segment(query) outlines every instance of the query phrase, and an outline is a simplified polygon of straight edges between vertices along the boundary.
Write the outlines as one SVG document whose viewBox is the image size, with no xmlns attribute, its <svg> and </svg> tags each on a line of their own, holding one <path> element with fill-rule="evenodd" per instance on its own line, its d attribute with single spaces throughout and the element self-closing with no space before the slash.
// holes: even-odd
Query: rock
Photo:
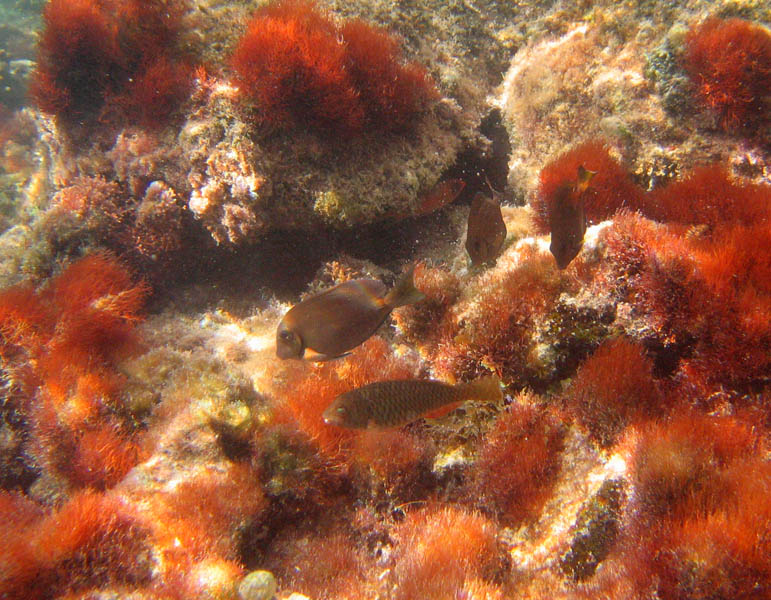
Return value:
<svg viewBox="0 0 771 600">
<path fill-rule="evenodd" d="M 238 587 L 238 597 L 242 600 L 269 600 L 274 597 L 277 589 L 277 583 L 275 577 L 271 572 L 263 570 L 249 572 L 242 580 Z"/>
</svg>

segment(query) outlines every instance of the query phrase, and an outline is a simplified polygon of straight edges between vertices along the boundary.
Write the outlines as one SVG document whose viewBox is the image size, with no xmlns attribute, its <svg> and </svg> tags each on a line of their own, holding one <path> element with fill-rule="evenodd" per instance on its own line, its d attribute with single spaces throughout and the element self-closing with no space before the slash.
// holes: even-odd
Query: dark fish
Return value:
<svg viewBox="0 0 771 600">
<path fill-rule="evenodd" d="M 469 383 L 453 385 L 431 380 L 402 380 L 375 382 L 339 395 L 323 413 L 324 421 L 328 424 L 354 429 L 396 427 L 413 421 L 428 413 L 449 405 L 472 399 L 491 401 L 498 401 L 502 399 L 500 380 L 494 376 L 488 376 Z"/>
<path fill-rule="evenodd" d="M 550 250 L 556 260 L 559 269 L 565 269 L 581 250 L 586 226 L 583 195 L 595 173 L 579 165 L 577 180 L 573 182 L 567 182 L 557 189 L 556 196 L 550 208 L 549 219 L 551 234 Z"/>
<path fill-rule="evenodd" d="M 306 348 L 316 353 L 310 360 L 326 360 L 340 357 L 369 338 L 379 327 L 394 308 L 421 300 L 425 296 L 413 286 L 412 267 L 390 292 L 386 293 L 386 287 L 381 281 L 372 279 L 360 279 L 348 281 L 300 302 L 286 313 L 278 326 L 276 338 L 276 353 L 280 359 L 303 358 Z"/>
<path fill-rule="evenodd" d="M 492 262 L 499 256 L 504 243 L 507 231 L 501 212 L 500 204 L 495 194 L 491 198 L 478 191 L 473 200 L 469 214 L 467 231 L 466 248 L 473 265 L 480 265 Z"/>
<path fill-rule="evenodd" d="M 449 179 L 438 183 L 424 196 L 417 211 L 419 215 L 427 215 L 453 202 L 460 194 L 465 186 L 465 181 L 458 179 Z"/>
</svg>

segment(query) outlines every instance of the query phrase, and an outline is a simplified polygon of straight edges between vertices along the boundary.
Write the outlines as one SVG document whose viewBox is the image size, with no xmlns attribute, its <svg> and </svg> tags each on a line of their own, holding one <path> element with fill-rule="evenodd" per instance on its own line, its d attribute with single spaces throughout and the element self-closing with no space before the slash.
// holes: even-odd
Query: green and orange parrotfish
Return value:
<svg viewBox="0 0 771 600">
<path fill-rule="evenodd" d="M 358 279 L 345 282 L 309 298 L 292 307 L 284 316 L 278 326 L 276 337 L 276 355 L 282 359 L 294 358 L 321 361 L 341 357 L 373 335 L 394 308 L 422 300 L 424 295 L 413 286 L 413 266 L 389 292 L 381 281 L 374 279 Z M 312 351 L 312 355 L 305 357 L 306 350 Z"/>
<path fill-rule="evenodd" d="M 549 211 L 549 222 L 551 234 L 550 250 L 555 258 L 559 269 L 565 269 L 581 250 L 586 229 L 586 222 L 584 202 L 584 194 L 592 178 L 597 173 L 578 166 L 577 181 L 565 183 L 557 189 L 555 197 Z"/>
<path fill-rule="evenodd" d="M 433 380 L 398 380 L 375 382 L 339 395 L 327 408 L 323 414 L 324 421 L 329 424 L 352 429 L 382 429 L 401 426 L 441 409 L 451 409 L 461 402 L 468 400 L 478 400 L 494 402 L 500 401 L 503 397 L 500 380 L 494 376 L 486 376 L 472 382 L 453 385 Z"/>
</svg>

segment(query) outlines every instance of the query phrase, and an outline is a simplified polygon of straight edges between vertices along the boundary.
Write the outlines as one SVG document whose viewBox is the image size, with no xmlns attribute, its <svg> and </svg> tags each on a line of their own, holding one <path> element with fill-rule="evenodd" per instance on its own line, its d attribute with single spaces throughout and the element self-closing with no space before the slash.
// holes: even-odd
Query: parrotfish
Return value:
<svg viewBox="0 0 771 600">
<path fill-rule="evenodd" d="M 551 233 L 550 251 L 554 255 L 559 269 L 565 269 L 581 250 L 586 229 L 586 220 L 584 206 L 584 194 L 592 178 L 596 173 L 579 166 L 576 182 L 567 182 L 558 188 L 549 212 L 549 221 Z"/>
<path fill-rule="evenodd" d="M 501 252 L 506 236 L 507 231 L 502 216 L 500 204 L 494 192 L 492 199 L 478 191 L 472 202 L 468 218 L 466 249 L 471 259 L 473 265 L 480 265 L 493 262 Z"/>
<path fill-rule="evenodd" d="M 354 429 L 380 429 L 400 426 L 413 421 L 429 413 L 472 399 L 495 402 L 502 400 L 500 380 L 494 376 L 488 376 L 469 383 L 453 385 L 433 380 L 398 380 L 375 382 L 339 395 L 327 408 L 323 414 L 324 421 L 328 424 Z"/>
<path fill-rule="evenodd" d="M 358 279 L 345 282 L 300 302 L 286 313 L 279 324 L 276 336 L 276 355 L 282 359 L 295 358 L 300 359 L 304 357 L 306 348 L 314 353 L 308 360 L 320 361 L 338 358 L 365 341 L 373 335 L 394 308 L 419 301 L 425 296 L 412 285 L 413 266 L 388 293 L 382 281 L 371 279 Z"/>
</svg>

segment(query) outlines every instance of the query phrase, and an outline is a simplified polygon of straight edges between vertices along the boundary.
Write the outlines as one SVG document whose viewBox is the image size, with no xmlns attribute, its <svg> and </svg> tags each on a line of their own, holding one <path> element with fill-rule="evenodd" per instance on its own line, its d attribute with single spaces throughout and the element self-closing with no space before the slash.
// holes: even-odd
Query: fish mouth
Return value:
<svg viewBox="0 0 771 600">
<path fill-rule="evenodd" d="M 281 359 L 287 359 L 292 358 L 291 350 L 281 345 L 277 345 L 276 350 L 276 356 Z"/>
<path fill-rule="evenodd" d="M 341 426 L 342 422 L 340 415 L 336 414 L 335 407 L 336 409 L 336 403 L 332 403 L 322 414 L 322 418 L 325 424 L 337 426 Z"/>
<path fill-rule="evenodd" d="M 276 356 L 281 359 L 298 359 L 302 358 L 302 351 L 296 352 L 294 348 L 287 344 L 280 342 L 276 344 Z"/>
</svg>

